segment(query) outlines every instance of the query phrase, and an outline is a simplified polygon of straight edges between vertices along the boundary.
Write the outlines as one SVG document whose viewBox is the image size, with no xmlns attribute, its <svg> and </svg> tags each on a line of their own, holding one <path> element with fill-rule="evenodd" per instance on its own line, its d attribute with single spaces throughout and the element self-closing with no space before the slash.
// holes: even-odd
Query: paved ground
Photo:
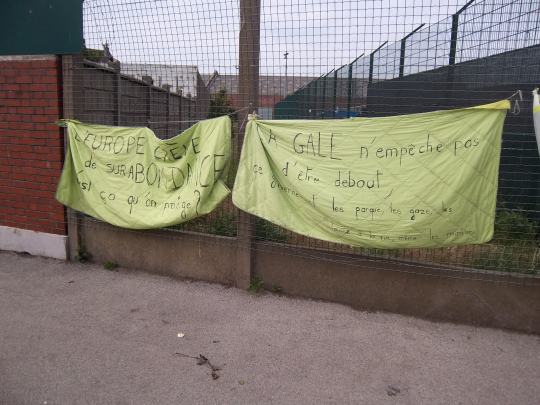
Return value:
<svg viewBox="0 0 540 405">
<path fill-rule="evenodd" d="M 435 323 L 395 315 L 359 312 L 340 305 L 268 295 L 256 296 L 236 289 L 202 283 L 189 283 L 125 270 L 109 271 L 97 265 L 68 264 L 58 261 L 0 252 L 0 404 L 264 404 L 268 403 L 283 404 L 540 404 L 540 337 L 495 330 Z M 209 364 L 197 365 L 197 360 L 174 353 L 207 357 L 212 365 L 221 366 L 218 379 L 213 380 Z"/>
</svg>

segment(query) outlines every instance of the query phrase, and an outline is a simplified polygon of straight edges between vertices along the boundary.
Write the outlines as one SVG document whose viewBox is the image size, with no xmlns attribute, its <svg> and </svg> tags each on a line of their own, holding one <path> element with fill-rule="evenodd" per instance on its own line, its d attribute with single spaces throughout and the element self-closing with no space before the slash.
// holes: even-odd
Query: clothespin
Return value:
<svg viewBox="0 0 540 405">
<path fill-rule="evenodd" d="M 256 112 L 255 109 L 252 114 L 248 114 L 248 120 L 254 120 L 259 118 L 259 117 Z"/>
</svg>

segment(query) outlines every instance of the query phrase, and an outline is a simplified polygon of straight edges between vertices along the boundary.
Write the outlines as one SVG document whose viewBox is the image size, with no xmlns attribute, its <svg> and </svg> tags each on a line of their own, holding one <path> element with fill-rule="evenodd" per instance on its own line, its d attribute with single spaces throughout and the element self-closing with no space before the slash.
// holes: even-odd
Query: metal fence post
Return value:
<svg viewBox="0 0 540 405">
<path fill-rule="evenodd" d="M 337 70 L 335 71 L 334 71 L 333 90 L 333 118 L 336 118 L 337 102 L 337 92 L 338 74 L 338 70 Z"/>
<path fill-rule="evenodd" d="M 405 58 L 406 44 L 406 40 L 415 33 L 422 28 L 425 24 L 423 22 L 422 24 L 408 34 L 401 40 L 400 55 L 399 76 L 399 77 L 403 77 L 404 73 Z"/>
<path fill-rule="evenodd" d="M 304 98 L 306 114 L 308 119 L 309 119 L 313 118 L 312 113 L 313 115 L 313 108 L 311 108 L 311 100 L 313 100 L 313 90 L 312 90 L 315 86 L 315 80 L 308 85 L 307 90 L 307 94 L 305 98 Z"/>
<path fill-rule="evenodd" d="M 260 30 L 260 22 L 261 0 L 240 0 L 239 63 L 239 92 L 242 107 L 250 106 L 249 110 L 244 110 L 239 119 L 239 123 L 246 122 L 247 114 L 251 113 L 258 108 L 259 78 Z M 253 219 L 248 213 L 238 210 L 237 245 L 237 267 L 235 283 L 237 287 L 245 289 L 249 288 L 253 269 L 252 265 Z M 239 156 L 243 141 L 243 129 L 241 124 L 238 135 L 237 156 Z"/>
<path fill-rule="evenodd" d="M 348 80 L 347 85 L 348 83 L 347 98 L 347 118 L 350 118 L 350 114 L 352 101 L 352 75 L 353 63 L 350 63 L 348 67 Z"/>
<path fill-rule="evenodd" d="M 326 95 L 327 79 L 328 75 L 333 72 L 331 71 L 330 71 L 323 77 L 323 81 L 322 96 L 321 102 L 322 110 L 321 115 L 324 120 L 325 115 L 326 103 Z"/>
<path fill-rule="evenodd" d="M 182 90 L 178 90 L 178 86 L 177 88 L 178 100 L 178 121 L 179 119 L 178 128 L 178 133 L 182 132 L 182 128 L 183 128 L 181 121 L 183 120 L 183 110 L 182 112 L 183 104 L 183 94 Z"/>
<path fill-rule="evenodd" d="M 364 56 L 364 53 L 363 53 L 355 59 L 349 64 L 348 69 L 348 83 L 347 104 L 347 117 L 350 118 L 351 107 L 352 103 L 353 85 L 353 76 L 352 78 L 354 64 L 362 57 Z"/>
<path fill-rule="evenodd" d="M 152 85 L 149 81 L 147 84 L 146 99 L 146 110 L 147 126 L 151 125 L 149 124 L 152 118 L 151 116 L 151 112 L 152 108 L 151 109 L 152 97 Z"/>
<path fill-rule="evenodd" d="M 452 15 L 451 39 L 450 41 L 449 64 L 449 65 L 453 65 L 455 64 L 455 60 L 457 45 L 457 38 L 459 19 L 459 14 L 457 13 Z"/>
<path fill-rule="evenodd" d="M 374 61 L 374 57 L 375 53 L 379 51 L 383 46 L 387 44 L 388 41 L 385 41 L 385 42 L 372 52 L 370 54 L 370 61 L 369 72 L 368 83 L 371 84 L 373 80 L 373 73 Z"/>
<path fill-rule="evenodd" d="M 171 111 L 171 90 L 169 86 L 167 89 L 167 94 L 166 113 L 166 122 L 167 120 L 166 127 L 166 137 L 168 138 L 170 135 L 170 125 L 171 115 L 170 117 Z"/>
<path fill-rule="evenodd" d="M 460 14 L 468 8 L 475 0 L 469 0 L 462 8 L 452 15 L 452 23 L 451 32 L 450 47 L 448 64 L 449 64 L 447 79 L 447 87 L 450 92 L 453 88 L 454 76 L 454 67 L 456 59 L 457 47 L 457 41 L 459 22 L 459 18 Z M 448 94 L 447 98 L 452 98 L 450 94 Z"/>
</svg>

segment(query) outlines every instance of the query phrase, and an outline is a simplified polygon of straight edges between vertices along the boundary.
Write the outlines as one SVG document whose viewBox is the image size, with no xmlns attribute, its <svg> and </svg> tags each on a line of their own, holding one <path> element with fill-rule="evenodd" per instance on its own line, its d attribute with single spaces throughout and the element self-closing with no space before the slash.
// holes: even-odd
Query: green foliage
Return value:
<svg viewBox="0 0 540 405">
<path fill-rule="evenodd" d="M 91 260 L 91 254 L 88 252 L 87 251 L 84 245 L 85 244 L 80 244 L 79 248 L 78 246 L 78 251 L 76 257 L 75 255 L 75 259 L 81 263 L 85 263 Z"/>
<path fill-rule="evenodd" d="M 495 221 L 494 243 L 509 245 L 532 246 L 537 246 L 536 236 L 537 238 L 537 222 L 530 220 L 523 212 L 517 211 L 503 210 L 498 212 Z"/>
<path fill-rule="evenodd" d="M 476 267 L 488 270 L 534 274 L 540 274 L 540 250 L 538 246 L 537 233 L 538 226 L 536 222 L 528 218 L 524 213 L 519 211 L 502 210 L 497 213 L 495 224 L 494 238 L 482 256 L 474 259 L 473 262 Z"/>
<path fill-rule="evenodd" d="M 287 235 L 285 231 L 280 227 L 260 218 L 256 218 L 255 225 L 255 239 L 260 240 L 269 241 L 283 243 L 287 241 Z"/>
<path fill-rule="evenodd" d="M 237 230 L 235 218 L 233 214 L 222 213 L 222 214 L 218 216 L 213 218 L 210 222 L 208 227 L 209 229 L 209 233 L 225 236 L 236 236 Z"/>
<path fill-rule="evenodd" d="M 202 217 L 171 227 L 173 229 L 177 229 L 189 231 L 224 236 L 237 236 L 236 218 L 233 214 L 224 212 L 219 215 Z"/>
<path fill-rule="evenodd" d="M 251 292 L 258 293 L 262 291 L 264 287 L 264 281 L 260 278 L 256 276 L 251 280 L 250 285 L 248 290 Z"/>
<path fill-rule="evenodd" d="M 472 262 L 474 266 L 481 269 L 505 272 L 509 272 L 531 274 L 540 274 L 540 250 L 536 248 L 531 249 L 531 247 L 526 248 L 514 246 L 498 245 L 489 250 L 486 254 L 480 257 L 476 257 Z"/>
<path fill-rule="evenodd" d="M 82 52 L 83 58 L 92 61 L 96 62 L 100 62 L 102 60 L 104 56 L 104 52 L 103 50 L 87 48 L 84 48 Z"/>
<path fill-rule="evenodd" d="M 210 101 L 209 112 L 208 118 L 214 118 L 226 115 L 231 115 L 231 119 L 236 120 L 236 114 L 233 114 L 235 110 L 231 106 L 228 98 L 226 89 L 221 89 L 214 95 Z"/>
<path fill-rule="evenodd" d="M 118 268 L 118 264 L 114 262 L 110 261 L 108 261 L 104 263 L 103 266 L 105 269 L 112 271 L 116 270 Z"/>
</svg>

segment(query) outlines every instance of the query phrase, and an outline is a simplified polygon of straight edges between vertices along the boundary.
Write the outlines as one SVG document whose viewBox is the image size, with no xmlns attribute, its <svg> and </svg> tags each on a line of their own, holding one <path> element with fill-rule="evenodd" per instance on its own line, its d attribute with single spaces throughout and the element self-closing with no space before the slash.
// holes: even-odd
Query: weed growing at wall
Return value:
<svg viewBox="0 0 540 405">
<path fill-rule="evenodd" d="M 281 228 L 280 227 L 260 218 L 256 218 L 255 223 L 255 239 L 259 240 L 283 243 L 287 241 L 287 236 L 286 231 Z"/>
<path fill-rule="evenodd" d="M 194 232 L 204 233 L 222 236 L 228 236 L 232 237 L 237 235 L 236 217 L 231 213 L 223 212 L 218 215 L 211 215 L 204 217 L 198 218 L 188 222 L 171 227 L 171 229 L 175 229 Z"/>
</svg>

